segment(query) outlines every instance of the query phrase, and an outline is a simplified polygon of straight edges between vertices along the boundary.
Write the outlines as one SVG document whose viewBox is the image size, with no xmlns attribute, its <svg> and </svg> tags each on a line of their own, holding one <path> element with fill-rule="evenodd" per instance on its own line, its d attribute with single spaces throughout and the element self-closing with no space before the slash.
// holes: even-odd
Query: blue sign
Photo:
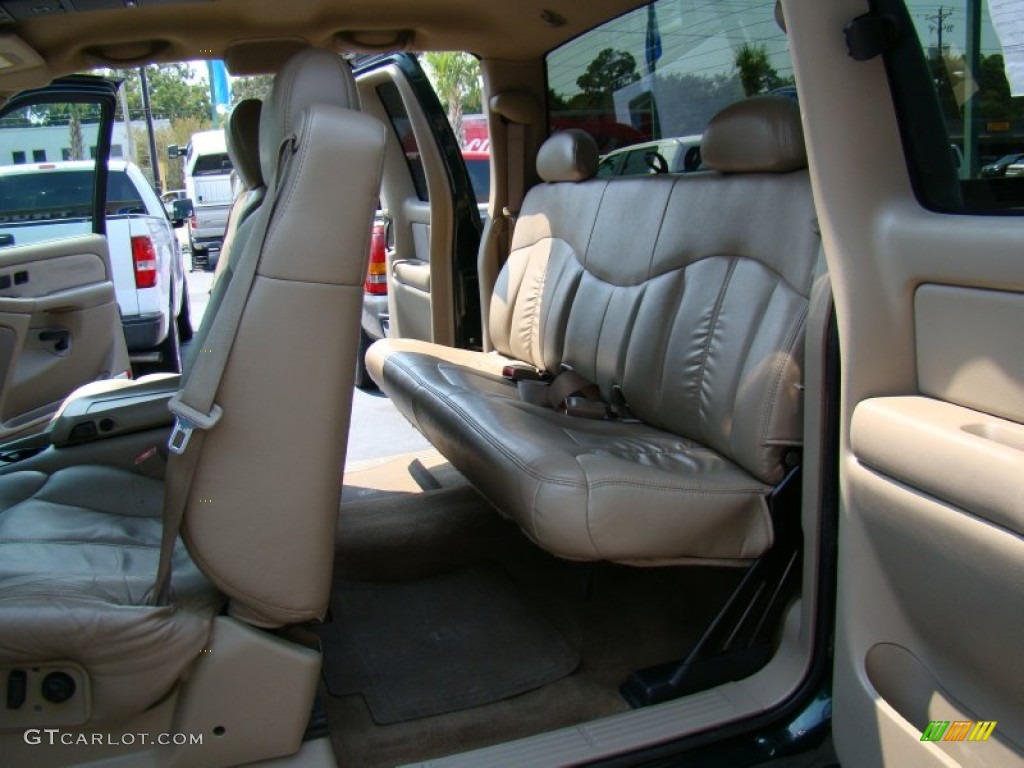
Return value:
<svg viewBox="0 0 1024 768">
<path fill-rule="evenodd" d="M 231 88 L 224 62 L 220 60 L 211 60 L 207 62 L 210 85 L 212 121 L 214 126 L 219 127 L 223 124 L 224 118 L 228 113 L 231 101 Z"/>
</svg>

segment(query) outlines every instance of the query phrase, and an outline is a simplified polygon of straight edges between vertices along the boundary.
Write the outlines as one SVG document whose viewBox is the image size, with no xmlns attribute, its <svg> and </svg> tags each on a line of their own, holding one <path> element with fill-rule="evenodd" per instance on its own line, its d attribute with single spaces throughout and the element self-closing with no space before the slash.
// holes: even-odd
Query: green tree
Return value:
<svg viewBox="0 0 1024 768">
<path fill-rule="evenodd" d="M 253 98 L 261 100 L 265 100 L 270 90 L 273 80 L 273 75 L 256 75 L 234 78 L 231 83 L 232 97 L 232 105 L 246 99 Z"/>
<path fill-rule="evenodd" d="M 780 86 L 792 83 L 792 79 L 786 80 L 780 77 L 771 62 L 766 45 L 762 45 L 745 43 L 736 51 L 735 65 L 739 71 L 740 80 L 746 97 L 768 92 Z"/>
<path fill-rule="evenodd" d="M 441 102 L 446 105 L 448 119 L 461 147 L 465 142 L 465 133 L 461 116 L 474 108 L 479 111 L 481 98 L 479 61 L 470 54 L 461 52 L 429 52 L 423 55 L 427 65 L 427 73 Z"/>
<path fill-rule="evenodd" d="M 211 121 L 208 115 L 201 118 L 187 117 L 171 119 L 169 126 L 157 129 L 155 139 L 159 160 L 161 164 L 163 189 L 171 190 L 184 188 L 184 158 L 169 159 L 167 149 L 170 145 L 186 146 L 194 133 L 212 129 Z M 134 128 L 133 133 L 137 156 L 137 163 L 147 176 L 152 180 L 152 173 L 150 161 L 148 139 L 144 128 Z"/>
<path fill-rule="evenodd" d="M 612 93 L 640 79 L 635 59 L 629 52 L 607 48 L 602 50 L 588 66 L 585 72 L 577 78 L 576 83 L 583 93 L 583 99 L 573 99 L 573 106 L 579 108 L 610 108 L 612 104 Z"/>
<path fill-rule="evenodd" d="M 147 66 L 147 73 L 150 89 L 150 102 L 154 119 L 164 118 L 168 119 L 190 117 L 201 119 L 210 115 L 210 96 L 208 83 L 204 80 L 196 80 L 188 64 L 177 63 Z M 127 98 L 129 114 L 133 121 L 144 117 L 141 91 L 141 84 L 138 69 L 107 69 L 103 74 L 122 79 Z"/>
</svg>

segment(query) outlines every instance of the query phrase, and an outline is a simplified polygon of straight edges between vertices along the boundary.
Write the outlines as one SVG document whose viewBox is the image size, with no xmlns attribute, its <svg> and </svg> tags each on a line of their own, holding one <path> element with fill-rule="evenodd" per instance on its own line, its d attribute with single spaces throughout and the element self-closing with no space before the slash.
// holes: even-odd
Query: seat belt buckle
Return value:
<svg viewBox="0 0 1024 768">
<path fill-rule="evenodd" d="M 526 380 L 531 381 L 547 381 L 551 379 L 548 374 L 526 366 L 514 365 L 505 365 L 502 370 L 502 376 L 507 379 L 515 383 Z"/>
<path fill-rule="evenodd" d="M 565 398 L 560 410 L 569 416 L 597 420 L 604 420 L 609 418 L 609 412 L 606 406 L 603 402 L 586 398 L 587 397 L 573 395 Z"/>
<path fill-rule="evenodd" d="M 177 455 L 182 455 L 186 450 L 191 438 L 192 433 L 196 425 L 189 421 L 180 417 L 176 417 L 172 431 L 167 444 L 168 450 Z"/>
<path fill-rule="evenodd" d="M 213 404 L 209 413 L 205 414 L 181 401 L 179 391 L 168 402 L 168 408 L 175 416 L 175 422 L 170 436 L 168 440 L 168 450 L 177 455 L 182 455 L 186 450 L 195 429 L 207 430 L 213 427 L 219 420 L 224 412 L 218 405 Z"/>
</svg>

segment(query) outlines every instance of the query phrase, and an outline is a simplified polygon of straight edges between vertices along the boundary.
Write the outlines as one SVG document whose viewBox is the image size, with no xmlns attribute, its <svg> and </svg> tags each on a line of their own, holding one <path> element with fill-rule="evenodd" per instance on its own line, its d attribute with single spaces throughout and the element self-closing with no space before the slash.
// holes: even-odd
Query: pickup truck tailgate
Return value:
<svg viewBox="0 0 1024 768">
<path fill-rule="evenodd" d="M 228 177 L 219 176 L 211 179 L 195 178 L 194 185 L 196 198 L 194 202 L 197 206 L 217 204 L 230 204 L 233 200 L 231 183 Z"/>
</svg>

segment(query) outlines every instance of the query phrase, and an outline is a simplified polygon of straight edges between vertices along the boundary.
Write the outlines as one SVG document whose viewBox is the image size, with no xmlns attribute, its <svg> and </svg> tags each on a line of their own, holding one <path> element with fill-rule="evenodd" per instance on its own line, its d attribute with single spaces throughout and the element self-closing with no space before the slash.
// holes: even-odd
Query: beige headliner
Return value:
<svg viewBox="0 0 1024 768">
<path fill-rule="evenodd" d="M 487 0 L 214 0 L 206 2 L 106 11 L 87 12 L 39 18 L 1 26 L 0 32 L 13 32 L 42 56 L 53 76 L 90 68 L 102 63 L 85 52 L 92 46 L 127 59 L 126 65 L 138 64 L 134 57 L 161 62 L 230 57 L 230 49 L 240 43 L 247 49 L 241 68 L 251 71 L 273 71 L 279 65 L 271 44 L 267 56 L 261 59 L 248 43 L 289 40 L 301 44 L 342 49 L 335 36 L 343 31 L 356 31 L 362 40 L 377 30 L 410 30 L 415 34 L 407 47 L 413 50 L 466 50 L 488 59 L 536 59 L 554 47 L 605 20 L 640 5 L 640 0 L 508 0 L 500 3 Z M 541 18 L 546 9 L 565 19 L 563 26 L 552 26 Z M 155 53 L 150 51 L 146 41 L 163 41 L 167 46 Z M 6 90 L 4 80 L 0 74 L 0 90 Z"/>
</svg>

